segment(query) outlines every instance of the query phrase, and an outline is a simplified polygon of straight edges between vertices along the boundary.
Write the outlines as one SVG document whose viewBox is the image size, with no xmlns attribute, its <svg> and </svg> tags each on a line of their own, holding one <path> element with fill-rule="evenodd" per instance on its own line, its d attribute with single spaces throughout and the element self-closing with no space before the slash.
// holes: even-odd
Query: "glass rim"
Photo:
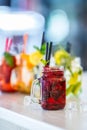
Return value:
<svg viewBox="0 0 87 130">
<path fill-rule="evenodd" d="M 48 69 L 42 70 L 42 73 L 49 72 L 59 72 L 64 73 L 64 70 L 63 69 L 55 68 L 51 69 L 47 68 Z"/>
</svg>

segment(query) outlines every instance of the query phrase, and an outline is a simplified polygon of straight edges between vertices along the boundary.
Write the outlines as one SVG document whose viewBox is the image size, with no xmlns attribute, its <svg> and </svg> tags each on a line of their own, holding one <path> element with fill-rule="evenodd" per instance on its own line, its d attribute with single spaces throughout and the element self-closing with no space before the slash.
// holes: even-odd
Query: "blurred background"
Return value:
<svg viewBox="0 0 87 130">
<path fill-rule="evenodd" d="M 61 9 L 62 10 L 66 13 L 69 23 L 69 32 L 66 37 L 62 40 L 59 42 L 66 44 L 67 42 L 71 44 L 71 52 L 75 55 L 81 58 L 81 63 L 83 67 L 84 70 L 87 70 L 87 0 L 55 0 L 0 0 L 0 6 L 8 6 L 12 8 L 14 10 L 32 10 L 41 13 L 45 18 L 46 23 L 45 27 L 45 31 L 47 29 L 47 25 L 48 23 L 49 17 L 52 12 L 53 11 L 57 9 Z M 55 49 L 57 46 L 57 42 L 54 46 Z M 45 41 L 45 38 L 44 39 Z"/>
</svg>

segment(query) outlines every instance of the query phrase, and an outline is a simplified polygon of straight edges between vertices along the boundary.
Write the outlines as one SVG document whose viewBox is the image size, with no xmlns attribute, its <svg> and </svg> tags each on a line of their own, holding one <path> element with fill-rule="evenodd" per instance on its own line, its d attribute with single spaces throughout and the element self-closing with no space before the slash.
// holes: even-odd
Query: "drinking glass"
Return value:
<svg viewBox="0 0 87 130">
<path fill-rule="evenodd" d="M 61 70 L 57 68 L 54 68 L 46 66 L 46 67 L 43 68 L 42 77 L 38 79 L 35 80 L 32 85 L 31 92 L 31 101 L 34 103 L 41 103 L 42 108 L 45 109 L 50 110 L 54 110 L 63 109 L 65 107 L 66 101 L 66 81 L 64 77 L 64 72 Z"/>
<path fill-rule="evenodd" d="M 14 68 L 15 68 L 16 64 L 15 56 L 12 55 L 6 52 L 4 53 L 5 57 L 4 55 L 0 61 L 0 90 L 3 91 L 10 92 L 15 91 L 12 87 L 10 83 L 11 73 Z"/>
<path fill-rule="evenodd" d="M 17 67 L 12 70 L 11 77 L 11 84 L 14 89 L 18 91 L 26 94 L 30 94 L 31 88 L 32 83 L 34 79 L 34 75 L 33 71 L 28 69 L 27 66 L 21 66 Z"/>
</svg>

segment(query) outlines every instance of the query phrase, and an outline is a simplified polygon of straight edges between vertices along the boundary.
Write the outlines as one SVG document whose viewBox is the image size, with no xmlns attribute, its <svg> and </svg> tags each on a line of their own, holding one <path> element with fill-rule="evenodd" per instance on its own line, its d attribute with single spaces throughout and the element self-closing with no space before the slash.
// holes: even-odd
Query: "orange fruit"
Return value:
<svg viewBox="0 0 87 130">
<path fill-rule="evenodd" d="M 24 64 L 30 69 L 31 69 L 35 66 L 30 62 L 30 55 L 23 53 L 21 55 L 21 64 L 23 65 Z"/>
<path fill-rule="evenodd" d="M 26 66 L 30 69 L 34 69 L 32 68 L 39 64 L 43 56 L 40 52 L 41 51 L 37 51 L 35 52 L 34 52 L 28 55 L 28 54 L 23 53 L 19 56 L 21 56 L 21 64 L 23 64 L 28 65 Z"/>
</svg>

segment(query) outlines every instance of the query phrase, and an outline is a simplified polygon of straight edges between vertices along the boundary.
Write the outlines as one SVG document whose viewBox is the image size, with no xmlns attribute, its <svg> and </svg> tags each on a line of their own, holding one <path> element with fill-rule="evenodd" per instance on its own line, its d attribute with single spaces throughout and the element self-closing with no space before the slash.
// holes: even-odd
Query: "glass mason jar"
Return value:
<svg viewBox="0 0 87 130">
<path fill-rule="evenodd" d="M 66 101 L 66 81 L 64 77 L 64 72 L 61 70 L 57 68 L 44 67 L 42 74 L 42 77 L 38 79 L 34 80 L 34 81 L 31 88 L 31 99 L 32 103 L 41 103 L 42 108 L 45 109 L 50 110 L 54 110 L 63 109 L 65 105 Z"/>
<path fill-rule="evenodd" d="M 76 57 L 72 62 L 70 68 L 71 69 L 67 69 L 65 70 L 66 82 L 66 93 L 67 99 L 74 97 L 78 98 L 77 97 L 79 98 L 82 91 L 82 81 L 83 67 L 82 69 L 80 58 Z"/>
<path fill-rule="evenodd" d="M 23 67 L 18 67 L 12 70 L 11 77 L 11 82 L 12 88 L 16 90 L 17 91 L 27 94 L 30 94 L 31 86 L 34 79 L 34 74 L 32 70 L 30 70 L 25 66 Z"/>
<path fill-rule="evenodd" d="M 27 61 L 28 57 L 26 60 L 26 53 L 25 55 L 24 53 L 22 58 L 19 54 L 18 57 L 19 57 L 18 62 L 19 62 L 17 67 L 16 67 L 12 70 L 11 77 L 10 81 L 13 88 L 14 89 L 17 91 L 27 94 L 30 94 L 31 88 L 32 83 L 34 79 L 34 74 L 33 69 L 30 69 L 27 64 L 28 60 Z"/>
<path fill-rule="evenodd" d="M 45 67 L 43 71 L 43 75 L 41 79 L 42 91 L 42 96 L 41 105 L 43 109 L 51 110 L 55 110 L 62 109 L 65 107 L 66 99 L 66 82 L 64 76 L 64 72 L 61 70 L 57 68 L 53 68 Z"/>
<path fill-rule="evenodd" d="M 14 92 L 15 91 L 12 87 L 10 83 L 11 74 L 12 70 L 16 67 L 16 61 L 15 56 L 14 56 L 9 53 L 5 52 L 4 55 L 0 60 L 0 89 L 1 91 L 10 92 Z"/>
</svg>

